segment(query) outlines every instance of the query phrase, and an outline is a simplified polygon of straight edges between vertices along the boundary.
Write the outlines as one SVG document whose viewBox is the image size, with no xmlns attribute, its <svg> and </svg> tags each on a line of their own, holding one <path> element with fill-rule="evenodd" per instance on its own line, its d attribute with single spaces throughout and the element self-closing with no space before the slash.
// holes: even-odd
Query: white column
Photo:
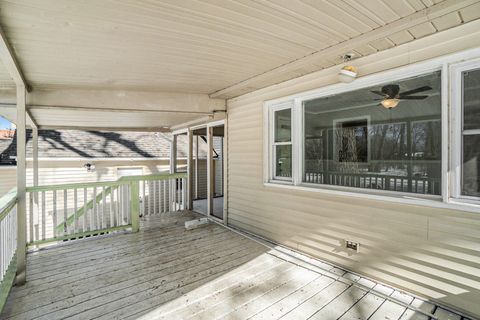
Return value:
<svg viewBox="0 0 480 320">
<path fill-rule="evenodd" d="M 25 86 L 17 85 L 17 119 L 16 123 L 17 145 L 17 196 L 18 200 L 17 207 L 18 225 L 17 244 L 17 266 L 16 285 L 23 285 L 26 280 L 26 108 L 25 104 L 26 96 L 26 91 Z"/>
<path fill-rule="evenodd" d="M 193 134 L 192 130 L 188 129 L 187 133 L 188 147 L 187 168 L 188 175 L 187 190 L 187 209 L 190 210 L 193 208 L 193 182 L 194 184 L 193 173 Z"/>
<path fill-rule="evenodd" d="M 175 173 L 176 169 L 176 151 L 177 145 L 176 140 L 177 142 L 177 136 L 175 135 L 173 135 L 171 144 L 170 161 L 170 173 Z"/>
<path fill-rule="evenodd" d="M 214 184 L 214 180 L 213 155 L 213 127 L 207 127 L 207 214 L 208 216 L 212 215 L 213 211 L 213 206 Z"/>
<path fill-rule="evenodd" d="M 38 129 L 35 125 L 32 129 L 32 135 L 33 155 L 33 186 L 38 186 L 39 182 L 39 175 L 38 170 L 39 172 L 38 161 Z"/>
</svg>

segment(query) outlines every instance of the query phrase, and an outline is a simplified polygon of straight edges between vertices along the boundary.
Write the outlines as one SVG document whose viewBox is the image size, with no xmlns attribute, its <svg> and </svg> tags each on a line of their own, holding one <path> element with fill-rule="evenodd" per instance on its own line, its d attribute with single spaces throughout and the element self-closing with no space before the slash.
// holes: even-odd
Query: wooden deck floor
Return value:
<svg viewBox="0 0 480 320">
<path fill-rule="evenodd" d="M 220 226 L 213 224 L 186 232 L 182 223 L 198 215 L 188 212 L 153 217 L 142 223 L 141 232 L 134 234 L 124 234 L 77 242 L 34 253 L 28 254 L 28 281 L 26 285 L 13 288 L 1 319 L 241 319 L 428 319 L 428 317 L 387 299 L 391 297 L 434 314 L 440 319 L 461 319 L 461 317 L 428 303 L 315 260 L 311 260 L 314 266 L 285 251 L 274 250 Z"/>
</svg>

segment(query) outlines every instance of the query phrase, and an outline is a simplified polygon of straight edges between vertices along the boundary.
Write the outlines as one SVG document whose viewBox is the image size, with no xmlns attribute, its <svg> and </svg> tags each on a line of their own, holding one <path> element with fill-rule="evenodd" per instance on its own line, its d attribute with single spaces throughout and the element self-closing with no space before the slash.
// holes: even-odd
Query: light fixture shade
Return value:
<svg viewBox="0 0 480 320">
<path fill-rule="evenodd" d="M 400 101 L 399 99 L 394 99 L 388 98 L 381 101 L 382 106 L 388 109 L 391 109 L 396 107 Z"/>
<path fill-rule="evenodd" d="M 348 83 L 354 81 L 357 76 L 358 73 L 356 68 L 352 66 L 347 65 L 342 68 L 339 73 L 339 79 L 341 82 Z"/>
</svg>

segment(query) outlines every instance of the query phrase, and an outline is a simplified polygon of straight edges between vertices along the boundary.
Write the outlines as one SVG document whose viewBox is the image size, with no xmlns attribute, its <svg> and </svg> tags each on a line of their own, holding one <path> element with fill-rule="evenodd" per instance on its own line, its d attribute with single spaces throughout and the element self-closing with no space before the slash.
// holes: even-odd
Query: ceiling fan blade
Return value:
<svg viewBox="0 0 480 320">
<path fill-rule="evenodd" d="M 422 87 L 421 87 L 407 91 L 403 92 L 401 92 L 400 96 L 404 96 L 409 95 L 426 91 L 431 90 L 433 89 L 429 86 L 424 86 Z"/>
<path fill-rule="evenodd" d="M 373 93 L 381 96 L 385 96 L 385 94 L 379 91 L 373 90 L 374 91 L 369 91 Z"/>
<path fill-rule="evenodd" d="M 430 97 L 426 95 L 420 96 L 406 96 L 400 95 L 399 99 L 402 100 L 422 100 L 427 98 Z"/>
</svg>

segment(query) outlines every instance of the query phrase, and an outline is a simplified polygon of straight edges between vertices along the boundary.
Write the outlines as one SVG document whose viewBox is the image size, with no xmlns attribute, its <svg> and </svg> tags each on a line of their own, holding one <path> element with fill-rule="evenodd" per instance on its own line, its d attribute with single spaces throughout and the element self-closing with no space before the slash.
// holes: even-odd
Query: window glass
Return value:
<svg viewBox="0 0 480 320">
<path fill-rule="evenodd" d="M 334 144 L 335 150 L 335 157 L 338 162 L 368 162 L 368 124 L 367 120 L 353 120 L 347 121 L 337 122 L 335 128 Z"/>
<path fill-rule="evenodd" d="M 480 135 L 465 135 L 463 138 L 463 165 L 462 194 L 468 196 L 472 196 L 479 197 L 480 195 Z"/>
<path fill-rule="evenodd" d="M 291 141 L 291 108 L 285 109 L 274 112 L 275 120 L 275 131 L 274 133 L 275 137 L 275 142 L 287 142 Z"/>
<path fill-rule="evenodd" d="M 464 111 L 463 130 L 480 129 L 480 69 L 478 70 L 469 71 L 463 73 L 464 103 L 463 101 Z"/>
<path fill-rule="evenodd" d="M 275 170 L 275 177 L 285 177 L 292 178 L 292 145 L 276 145 L 275 148 L 276 157 Z"/>
<path fill-rule="evenodd" d="M 462 155 L 463 159 L 462 164 L 462 182 L 461 189 L 462 195 L 480 197 L 480 108 L 480 70 L 463 72 L 463 119 L 463 150 Z"/>
<path fill-rule="evenodd" d="M 181 134 L 177 134 L 176 137 L 176 143 L 175 148 L 176 146 L 176 152 L 175 157 L 176 163 L 175 172 L 179 173 L 186 172 L 187 172 L 187 168 L 188 146 L 188 138 L 187 133 L 183 133 Z M 203 137 L 202 138 L 206 140 L 206 139 L 207 138 Z"/>
<path fill-rule="evenodd" d="M 371 87 L 307 101 L 304 104 L 304 182 L 373 189 L 439 195 L 441 191 L 441 84 L 440 71 L 431 74 L 399 81 L 395 81 Z M 389 109 L 382 105 L 395 106 Z"/>
</svg>

